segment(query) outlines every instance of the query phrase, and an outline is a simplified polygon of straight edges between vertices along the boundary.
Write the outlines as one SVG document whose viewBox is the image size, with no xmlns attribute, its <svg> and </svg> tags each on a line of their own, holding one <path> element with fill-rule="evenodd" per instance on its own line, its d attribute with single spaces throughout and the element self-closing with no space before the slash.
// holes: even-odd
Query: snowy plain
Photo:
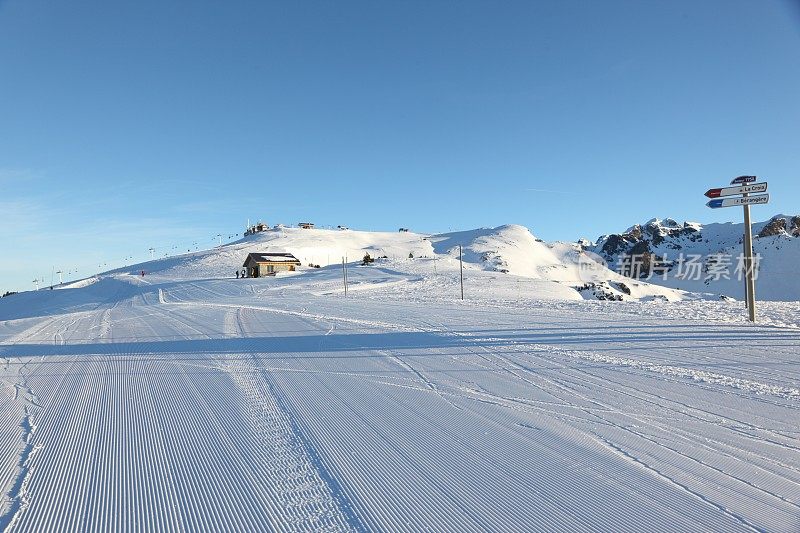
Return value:
<svg viewBox="0 0 800 533">
<path fill-rule="evenodd" d="M 646 285 L 637 286 L 631 302 L 590 301 L 574 288 L 587 277 L 615 279 L 610 272 L 577 272 L 571 247 L 544 245 L 514 226 L 498 230 L 436 236 L 286 229 L 211 250 L 110 272 L 67 288 L 24 293 L 0 300 L 0 484 L 0 530 L 15 531 L 759 531 L 800 531 L 800 302 L 763 302 L 758 325 L 747 324 L 742 303 Z M 247 251 L 287 250 L 317 267 L 261 279 L 234 279 Z M 460 300 L 458 261 L 452 250 L 460 243 L 465 249 L 465 300 Z M 340 260 L 349 255 L 349 292 L 344 296 Z M 381 258 L 371 266 L 356 265 L 365 250 Z"/>
</svg>

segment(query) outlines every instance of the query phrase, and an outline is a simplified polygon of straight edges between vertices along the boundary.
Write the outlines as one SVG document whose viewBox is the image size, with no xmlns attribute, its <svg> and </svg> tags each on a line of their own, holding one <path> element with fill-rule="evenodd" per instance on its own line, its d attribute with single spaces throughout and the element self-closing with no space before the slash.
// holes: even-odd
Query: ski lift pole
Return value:
<svg viewBox="0 0 800 533">
<path fill-rule="evenodd" d="M 345 261 L 343 255 L 342 258 L 342 264 L 341 262 L 342 270 L 342 277 L 344 294 L 346 295 L 346 287 L 345 268 Z"/>
<path fill-rule="evenodd" d="M 459 252 L 460 274 L 461 297 L 461 300 L 464 300 L 464 289 L 463 266 L 463 252 L 462 247 L 463 246 L 459 245 Z"/>
</svg>

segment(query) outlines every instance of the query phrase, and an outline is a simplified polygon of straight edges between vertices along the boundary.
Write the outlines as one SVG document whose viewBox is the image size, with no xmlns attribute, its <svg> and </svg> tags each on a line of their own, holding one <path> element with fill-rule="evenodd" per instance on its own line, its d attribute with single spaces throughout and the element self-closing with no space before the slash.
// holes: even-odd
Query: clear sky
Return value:
<svg viewBox="0 0 800 533">
<path fill-rule="evenodd" d="M 247 220 L 292 224 L 307 220 L 323 225 L 392 230 L 402 226 L 427 233 L 519 222 L 545 240 L 573 240 L 621 230 L 656 216 L 707 222 L 740 220 L 740 209 L 706 209 L 703 192 L 741 174 L 757 174 L 770 182 L 771 205 L 753 209 L 757 221 L 778 213 L 800 214 L 800 7 L 796 1 L 465 1 L 374 1 L 133 2 L 0 0 L 0 291 L 32 288 L 34 276 L 50 280 L 54 268 L 81 277 L 133 260 L 189 248 L 213 246 L 217 234 L 240 234 Z"/>
</svg>

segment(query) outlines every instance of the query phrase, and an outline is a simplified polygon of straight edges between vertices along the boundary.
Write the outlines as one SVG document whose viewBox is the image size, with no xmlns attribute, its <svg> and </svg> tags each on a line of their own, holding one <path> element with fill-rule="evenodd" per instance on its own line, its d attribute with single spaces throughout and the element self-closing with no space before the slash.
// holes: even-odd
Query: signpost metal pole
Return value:
<svg viewBox="0 0 800 533">
<path fill-rule="evenodd" d="M 750 211 L 750 205 L 744 205 L 744 254 L 745 254 L 744 261 L 745 272 L 746 294 L 747 305 L 749 316 L 749 320 L 754 323 L 756 319 L 755 302 L 755 290 L 753 260 L 752 233 Z"/>
<path fill-rule="evenodd" d="M 743 200 L 744 226 L 744 253 L 745 283 L 745 293 L 749 319 L 751 322 L 755 322 L 756 317 L 755 304 L 755 293 L 752 236 L 752 232 L 750 212 L 750 204 L 748 199 L 750 192 L 763 192 L 767 190 L 767 183 L 755 184 L 756 176 L 739 176 L 731 181 L 731 185 L 739 185 L 743 190 L 741 192 Z M 729 189 L 732 194 L 734 191 Z"/>
<path fill-rule="evenodd" d="M 747 273 L 749 269 L 748 260 L 748 240 L 749 214 L 750 214 L 749 205 L 743 205 L 744 219 L 745 226 L 742 244 L 743 248 L 743 264 L 745 271 L 745 275 L 743 280 L 744 284 L 745 304 L 746 309 L 750 309 L 750 288 L 749 279 Z M 749 197 L 748 193 L 743 193 L 742 197 L 745 198 Z"/>
</svg>

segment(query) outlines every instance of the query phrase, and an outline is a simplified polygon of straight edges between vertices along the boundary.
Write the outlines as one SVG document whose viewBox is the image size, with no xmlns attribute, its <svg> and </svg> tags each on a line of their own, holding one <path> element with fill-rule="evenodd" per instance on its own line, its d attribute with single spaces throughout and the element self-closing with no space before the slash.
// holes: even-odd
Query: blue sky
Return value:
<svg viewBox="0 0 800 533">
<path fill-rule="evenodd" d="M 213 245 L 217 236 L 241 232 L 247 218 L 291 224 L 307 219 L 323 225 L 392 230 L 400 226 L 431 232 L 520 223 L 545 240 L 571 240 L 619 230 L 656 216 L 703 221 L 739 221 L 740 210 L 708 210 L 701 193 L 740 174 L 754 173 L 770 181 L 771 205 L 753 209 L 756 220 L 800 211 L 800 13 L 796 1 L 608 1 L 176 2 L 60 2 L 0 0 L 0 291 L 30 289 L 34 277 L 50 278 L 53 267 L 82 277 L 150 254 Z"/>
</svg>

